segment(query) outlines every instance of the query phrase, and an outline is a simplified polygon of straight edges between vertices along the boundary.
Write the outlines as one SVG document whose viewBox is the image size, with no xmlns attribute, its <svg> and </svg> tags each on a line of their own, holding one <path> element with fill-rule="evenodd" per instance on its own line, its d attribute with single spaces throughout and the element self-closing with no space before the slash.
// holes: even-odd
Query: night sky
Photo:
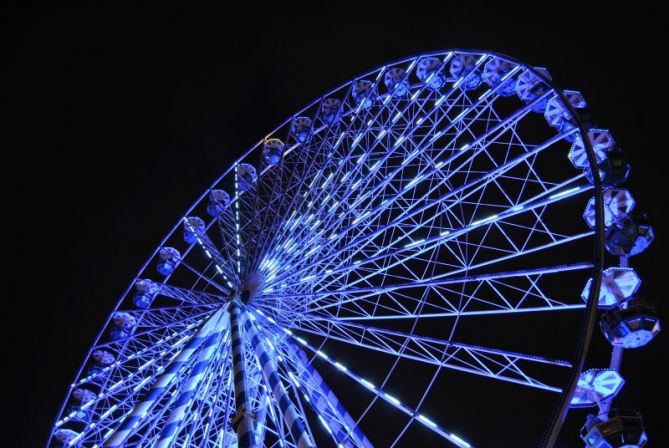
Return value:
<svg viewBox="0 0 669 448">
<path fill-rule="evenodd" d="M 4 169 L 5 239 L 9 244 L 9 295 L 4 297 L 5 342 L 11 353 L 3 368 L 11 373 L 5 381 L 5 415 L 9 415 L 10 446 L 43 446 L 64 394 L 101 325 L 144 260 L 190 204 L 237 157 L 287 117 L 329 89 L 386 62 L 427 51 L 454 48 L 481 48 L 505 53 L 535 65 L 548 67 L 557 85 L 582 91 L 599 125 L 610 128 L 633 167 L 627 186 L 655 225 L 657 239 L 647 252 L 630 260 L 644 282 L 641 293 L 653 301 L 662 316 L 668 310 L 663 285 L 668 222 L 664 208 L 666 185 L 666 72 L 659 67 L 666 59 L 667 28 L 659 11 L 648 9 L 612 11 L 609 15 L 557 8 L 515 12 L 506 7 L 492 12 L 478 4 L 471 10 L 385 3 L 373 7 L 341 6 L 326 13 L 300 6 L 283 5 L 279 10 L 258 4 L 246 12 L 152 6 L 133 7 L 37 4 L 16 3 L 2 5 L 3 40 L 9 47 L 3 62 L 4 132 Z M 648 347 L 625 355 L 622 372 L 628 381 L 616 404 L 641 410 L 654 447 L 669 443 L 663 417 L 667 334 Z M 586 413 L 571 414 L 560 446 L 581 446 L 576 434 Z M 589 368 L 606 364 L 607 349 L 599 330 Z M 504 432 L 523 432 L 521 420 Z"/>
</svg>

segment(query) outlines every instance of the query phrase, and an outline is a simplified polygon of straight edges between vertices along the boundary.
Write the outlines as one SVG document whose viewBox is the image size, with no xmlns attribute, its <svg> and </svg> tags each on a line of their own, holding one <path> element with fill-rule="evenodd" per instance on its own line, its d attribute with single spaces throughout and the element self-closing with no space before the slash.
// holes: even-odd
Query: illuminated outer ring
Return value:
<svg viewBox="0 0 669 448">
<path fill-rule="evenodd" d="M 210 189 L 204 192 L 186 212 L 183 218 L 179 220 L 150 256 L 146 262 L 140 269 L 138 273 L 121 297 L 115 308 L 115 312 L 120 309 L 127 310 L 132 308 L 133 291 L 133 287 L 138 280 L 144 278 L 157 278 L 151 269 L 161 248 L 173 245 L 183 228 L 185 218 L 191 216 L 196 212 L 200 213 L 205 208 L 209 192 L 212 189 L 229 189 L 232 182 L 237 189 L 233 199 L 233 203 L 230 208 L 232 217 L 235 218 L 234 211 L 240 208 L 240 203 L 242 203 L 241 208 L 243 209 L 244 194 L 239 191 L 239 179 L 237 174 L 240 164 L 248 163 L 254 155 L 258 155 L 255 159 L 259 177 L 262 181 L 264 173 L 273 168 L 265 166 L 257 166 L 261 156 L 263 149 L 264 142 L 268 139 L 273 138 L 280 138 L 286 142 L 286 152 L 291 151 L 299 151 L 300 143 L 294 140 L 291 142 L 290 132 L 291 126 L 295 118 L 305 115 L 308 116 L 313 116 L 317 115 L 318 106 L 324 99 L 342 92 L 348 92 L 349 87 L 357 80 L 364 79 L 373 79 L 372 76 L 378 74 L 375 82 L 379 85 L 383 83 L 383 74 L 386 68 L 392 66 L 397 66 L 401 64 L 410 64 L 410 68 L 407 72 L 414 68 L 411 64 L 416 63 L 419 59 L 427 57 L 436 57 L 448 61 L 451 57 L 472 55 L 477 59 L 477 63 L 483 67 L 482 64 L 495 58 L 504 60 L 509 62 L 517 73 L 529 73 L 536 77 L 548 86 L 546 97 L 555 95 L 561 99 L 564 107 L 573 118 L 578 130 L 572 131 L 578 133 L 584 144 L 590 166 L 593 172 L 596 172 L 597 161 L 595 153 L 591 144 L 587 136 L 587 132 L 577 113 L 567 99 L 562 91 L 549 79 L 545 77 L 542 71 L 537 70 L 509 57 L 489 52 L 466 50 L 452 50 L 445 52 L 436 52 L 424 54 L 417 57 L 406 58 L 387 65 L 379 69 L 372 70 L 358 77 L 354 80 L 327 93 L 284 122 L 250 149 L 234 163 L 211 185 Z M 593 184 L 589 187 L 592 191 L 595 201 L 595 227 L 593 231 L 589 236 L 593 237 L 594 244 L 592 262 L 586 267 L 581 266 L 578 269 L 591 269 L 592 285 L 588 299 L 586 304 L 576 349 L 573 357 L 570 361 L 565 361 L 561 364 L 569 369 L 568 379 L 563 387 L 552 388 L 559 392 L 554 413 L 549 421 L 543 438 L 541 442 L 541 446 L 553 446 L 561 427 L 569 406 L 569 402 L 583 367 L 583 363 L 586 356 L 588 347 L 592 336 L 597 308 L 597 300 L 594 298 L 598 297 L 601 281 L 601 273 L 603 268 L 604 244 L 604 230 L 602 196 L 602 187 L 601 182 L 598 176 L 594 176 Z M 534 202 L 530 201 L 526 203 L 516 205 L 515 208 L 506 210 L 492 216 L 494 219 L 478 216 L 475 221 L 473 213 L 467 225 L 459 229 L 455 227 L 451 227 L 449 231 L 456 235 L 448 238 L 457 238 L 458 231 L 465 233 L 476 230 L 476 228 L 491 225 L 495 222 L 512 217 L 512 215 L 525 207 L 534 210 L 533 206 L 538 208 L 560 200 L 564 197 L 571 197 L 589 189 L 587 187 L 567 189 L 570 184 L 565 183 L 564 188 L 557 188 L 562 186 L 556 184 L 554 191 L 549 189 L 543 197 L 535 198 Z M 458 437 L 440 427 L 431 420 L 416 410 L 409 409 L 404 404 L 399 404 L 394 407 L 411 416 L 410 424 L 415 421 L 420 423 L 436 432 L 443 437 L 458 446 L 465 447 L 470 446 Z M 84 363 L 78 373 L 72 389 L 77 385 L 77 387 L 83 385 L 82 380 L 87 377 L 86 369 L 89 365 L 89 361 L 94 350 L 98 349 L 108 341 L 108 335 L 109 329 L 113 327 L 113 323 L 112 319 L 115 313 L 112 313 L 103 327 L 85 359 Z M 255 286 L 248 286 L 253 282 L 249 281 L 248 277 L 243 275 L 243 270 L 250 266 L 243 267 L 239 263 L 235 268 L 235 263 L 230 262 L 229 268 L 234 274 L 235 269 L 239 277 L 244 279 L 243 285 L 239 280 L 230 279 L 232 287 L 235 291 L 248 288 L 254 289 L 253 294 L 254 296 L 252 300 L 260 300 L 265 293 L 267 297 L 272 298 L 272 294 L 268 293 L 264 290 L 259 292 L 255 290 Z M 393 405 L 396 400 L 390 395 L 380 390 L 377 390 L 375 386 L 366 385 L 364 379 L 351 371 L 345 370 L 346 374 L 360 384 L 376 394 L 374 400 L 381 399 Z M 237 239 L 237 247 L 234 241 L 230 244 L 238 249 L 242 248 L 253 247 L 251 245 L 245 246 L 242 243 L 246 242 L 244 232 L 248 235 L 253 235 L 253 229 L 244 229 L 243 222 L 240 229 L 240 224 L 239 212 L 237 212 L 236 221 L 237 225 L 236 229 L 232 229 Z M 192 244 L 188 245 L 186 250 L 183 251 L 182 256 L 183 261 L 182 266 L 189 266 L 192 262 L 193 257 L 189 258 L 191 251 L 203 249 L 206 251 L 214 246 L 207 246 L 207 242 L 201 239 Z M 457 346 L 458 350 L 465 350 L 471 353 L 487 353 L 492 356 L 499 352 L 491 351 L 485 352 L 486 348 L 463 344 L 458 345 L 449 338 L 445 343 L 445 347 L 451 348 Z M 432 244 L 432 238 L 437 238 L 433 241 L 441 241 L 440 237 L 429 235 L 422 240 L 416 241 L 403 242 L 401 247 L 396 245 L 392 247 L 399 251 L 413 250 L 414 245 L 425 245 Z M 67 427 L 67 406 L 71 404 L 71 391 L 67 397 L 61 408 L 54 432 L 60 427 Z M 269 319 L 275 322 L 270 315 L 264 314 L 257 312 L 263 309 L 267 312 L 269 309 L 259 305 L 258 307 L 250 307 L 249 316 L 253 315 L 258 322 L 263 322 L 270 326 L 269 322 L 264 319 Z M 187 317 L 193 319 L 193 322 L 200 322 L 213 313 L 214 308 L 211 302 L 198 302 L 197 306 L 207 305 L 197 312 L 203 311 L 197 321 L 194 316 Z M 455 81 L 456 86 L 450 85 L 444 86 L 444 91 L 448 90 L 449 94 L 444 94 L 444 105 L 450 101 L 450 95 L 457 97 L 463 95 L 462 89 L 458 89 L 457 85 L 459 81 Z M 318 349 L 318 345 L 312 345 L 306 342 L 302 342 L 312 362 L 315 356 L 321 355 L 324 359 L 328 359 L 326 355 Z M 225 355 L 220 355 L 220 359 L 214 359 L 211 363 L 219 363 L 212 367 L 207 367 L 212 369 L 220 367 L 220 375 L 232 375 L 232 370 L 228 371 L 225 367 L 226 363 Z M 351 121 L 356 120 L 357 113 L 363 115 L 366 109 L 362 106 L 355 111 L 351 108 L 344 111 L 344 115 L 339 120 L 347 119 L 352 116 Z M 306 300 L 311 297 L 315 297 L 313 290 L 308 291 L 303 289 L 301 290 L 291 290 L 291 294 L 298 297 L 302 297 Z M 356 145 L 355 136 L 347 134 L 346 141 L 350 148 L 347 157 L 352 157 Z M 259 252 L 251 261 L 244 259 L 250 263 L 256 263 L 251 266 L 254 269 L 263 269 L 260 265 L 264 259 L 261 259 L 263 254 Z M 162 293 L 176 300 L 174 296 L 175 294 L 179 295 L 180 306 L 184 305 L 186 301 L 183 291 L 179 292 Z M 137 384 L 138 395 L 147 388 L 154 382 L 155 378 L 153 378 L 145 383 Z M 184 288 L 184 290 L 191 290 L 195 291 L 202 286 L 203 278 L 198 278 L 191 287 Z M 183 331 L 184 337 L 191 337 L 195 334 L 194 330 L 200 325 L 199 323 Z M 290 322 L 295 322 L 295 315 L 277 324 L 280 326 L 284 325 L 283 330 L 287 330 L 286 325 Z M 207 228 L 208 231 L 214 231 L 217 220 L 213 219 L 208 221 Z M 360 294 L 365 293 L 364 288 L 346 291 L 347 293 L 354 294 Z M 272 351 L 266 347 L 256 348 L 256 353 L 269 353 Z M 206 292 L 210 295 L 204 295 L 205 299 L 209 300 L 216 296 L 209 288 Z M 474 105 L 466 106 L 457 106 L 463 108 L 463 115 L 468 106 L 470 111 L 476 111 L 475 102 Z M 378 103 L 392 96 L 388 93 L 386 96 L 382 95 L 375 99 Z M 289 337 L 283 340 L 293 340 L 293 342 L 301 342 L 305 340 L 298 337 Z M 285 278 L 295 277 L 297 274 L 293 272 L 283 273 Z M 360 136 L 364 132 L 366 136 L 371 135 L 368 124 L 364 131 L 360 131 Z M 176 344 L 167 350 L 172 350 L 176 355 L 180 346 Z M 171 276 L 169 275 L 164 278 L 163 284 L 170 285 Z M 356 440 L 363 445 L 364 435 L 358 434 Z M 261 379 L 260 369 L 254 371 L 249 373 L 250 376 L 254 374 Z M 322 129 L 324 133 L 328 132 L 332 125 L 323 125 Z M 409 89 L 411 93 L 425 88 L 412 85 L 414 89 Z M 262 253 L 262 246 L 266 242 L 253 240 L 253 244 L 259 244 Z M 507 381 L 522 383 L 522 381 L 511 378 L 501 378 Z M 541 276 L 542 272 L 537 271 L 525 275 L 529 278 L 531 274 Z M 344 102 L 351 101 L 349 93 L 341 100 Z M 539 383 L 533 384 L 530 382 L 529 386 L 544 388 Z M 277 235 L 279 231 L 275 229 L 270 231 L 273 237 Z M 438 110 L 443 106 L 435 103 L 435 107 L 430 110 Z M 266 204 L 266 209 L 269 209 L 269 204 L 272 199 L 271 194 Z M 214 265 L 209 263 L 203 272 L 208 272 L 206 269 L 211 269 Z M 388 337 L 394 337 L 399 335 L 399 333 L 394 335 L 390 332 L 385 334 Z M 404 184 L 406 190 L 414 186 L 410 183 Z M 155 377 L 158 377 L 163 371 L 158 369 L 155 373 Z M 218 292 L 221 298 L 227 294 L 222 290 Z M 106 434 L 111 434 L 116 427 L 111 427 Z M 511 119 L 505 118 L 500 118 L 499 123 Z M 286 215 L 281 215 L 282 219 L 292 219 Z M 277 242 L 287 244 L 285 235 L 283 240 Z M 117 350 L 119 356 L 124 354 L 123 350 Z M 337 367 L 338 363 L 332 360 L 332 366 Z M 397 356 L 402 355 L 403 349 L 395 354 Z M 344 430 L 345 434 L 347 428 L 346 424 L 342 423 Z M 225 432 L 227 438 L 227 429 L 221 432 L 221 438 Z M 102 443 L 108 439 L 101 438 L 97 438 Z M 301 280 L 308 281 L 309 274 Z M 163 370 L 169 370 L 167 365 L 163 365 Z M 352 429 L 349 428 L 349 433 L 348 437 L 353 437 L 351 434 Z M 262 288 L 264 277 L 259 280 Z M 422 178 L 415 183 L 420 184 L 424 180 Z M 461 117 L 456 117 L 454 121 L 459 122 Z M 339 143 L 335 143 L 333 148 L 336 150 Z M 294 221 L 298 222 L 305 217 L 300 217 Z M 477 134 L 474 138 L 473 148 L 475 146 Z M 348 421 L 350 425 L 351 422 L 342 417 L 341 421 Z M 421 158 L 423 154 L 419 154 L 415 158 Z M 207 252 L 207 254 L 211 260 L 211 253 Z M 241 259 L 246 253 L 245 251 L 239 258 Z M 306 272 L 307 268 L 298 268 L 302 270 Z M 226 413 L 226 419 L 232 415 Z M 207 307 L 212 308 L 208 311 L 204 311 Z M 479 98 L 479 101 L 486 101 L 481 99 L 485 94 Z M 565 270 L 576 269 L 575 267 L 565 269 Z M 396 147 L 405 142 L 395 144 Z M 373 441 L 372 435 L 367 434 L 370 438 Z M 566 151 L 563 157 L 567 158 Z M 316 374 L 309 376 L 315 378 Z M 469 147 L 469 142 L 464 146 Z M 270 269 L 265 266 L 265 271 Z M 222 301 L 227 302 L 227 297 Z M 448 76 L 448 70 L 444 71 Z M 104 391 L 102 391 L 100 395 L 104 395 Z M 345 136 L 343 131 L 341 137 Z M 426 174 L 425 179 L 430 176 Z M 53 432 L 50 440 L 51 441 L 53 437 Z M 325 138 L 328 134 L 323 134 Z M 426 169 L 423 173 L 428 173 Z M 320 173 L 316 173 L 316 178 Z M 281 225 L 281 220 L 277 225 Z M 207 277 L 208 273 L 202 277 Z M 309 354 L 309 349 L 313 352 Z M 91 409 L 96 408 L 91 405 Z M 388 103 L 392 102 L 389 98 Z M 407 157 L 406 152 L 403 156 Z M 418 170 L 422 169 L 419 165 Z M 211 278 L 215 277 L 212 273 Z M 224 279 L 221 284 L 226 282 Z M 391 286 L 398 287 L 396 284 Z M 518 358 L 521 359 L 530 359 L 528 358 Z M 413 104 L 413 98 L 410 103 Z M 364 100 L 362 104 L 367 103 Z M 459 149 L 465 150 L 465 147 Z M 412 332 L 410 337 L 414 336 Z M 324 337 L 327 340 L 329 336 Z M 494 87 L 489 90 L 493 91 Z M 271 245 L 275 242 L 272 240 Z M 578 290 L 579 286 L 574 289 Z M 278 318 L 275 314 L 273 317 Z M 132 340 L 135 336 L 130 337 Z M 202 375 L 206 376 L 203 371 Z M 409 133 L 414 131 L 406 131 Z M 256 184 L 255 188 L 259 188 Z M 135 377 L 139 378 L 139 374 Z M 381 109 L 386 106 L 381 106 Z M 160 344 L 163 344 L 162 339 Z"/>
</svg>

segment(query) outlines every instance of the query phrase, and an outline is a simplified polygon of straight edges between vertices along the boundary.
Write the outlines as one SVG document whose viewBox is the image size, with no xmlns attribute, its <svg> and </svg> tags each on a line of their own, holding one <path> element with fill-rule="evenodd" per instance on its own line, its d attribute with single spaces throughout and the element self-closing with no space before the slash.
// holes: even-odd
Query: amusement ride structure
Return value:
<svg viewBox="0 0 669 448">
<path fill-rule="evenodd" d="M 277 127 L 231 165 L 187 211 L 137 273 L 95 340 L 68 392 L 47 446 L 106 447 L 343 447 L 406 446 L 417 427 L 445 445 L 469 448 L 477 444 L 477 435 L 462 433 L 448 422 L 451 408 L 436 406 L 454 377 L 464 376 L 494 388 L 527 388 L 522 394 L 550 402 L 544 434 L 537 434 L 537 446 L 553 446 L 569 408 L 591 408 L 580 435 L 587 447 L 633 447 L 645 445 L 647 437 L 639 412 L 613 409 L 612 401 L 625 382 L 619 372 L 624 350 L 645 346 L 660 330 L 653 304 L 638 295 L 641 280 L 628 260 L 651 244 L 654 231 L 624 185 L 630 169 L 610 131 L 597 126 L 590 117 L 585 99 L 578 91 L 557 89 L 548 71 L 491 52 L 454 50 L 411 57 L 371 70 L 322 96 Z M 584 368 L 590 341 L 603 336 L 613 347 L 610 365 Z M 383 427 L 371 417 L 380 408 L 400 424 Z M 513 337 L 536 340 L 533 351 L 514 348 Z M 471 390 L 470 399 L 485 403 L 496 398 Z M 554 349 L 567 346 L 566 356 L 556 358 Z"/>
</svg>

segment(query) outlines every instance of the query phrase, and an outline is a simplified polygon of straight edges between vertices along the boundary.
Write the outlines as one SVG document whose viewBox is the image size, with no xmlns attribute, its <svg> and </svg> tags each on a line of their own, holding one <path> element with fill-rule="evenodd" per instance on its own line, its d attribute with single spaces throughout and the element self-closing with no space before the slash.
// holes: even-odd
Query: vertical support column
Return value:
<svg viewBox="0 0 669 448">
<path fill-rule="evenodd" d="M 313 365 L 309 363 L 307 355 L 287 338 L 285 343 L 290 359 L 296 367 L 298 377 L 308 385 L 311 393 L 310 401 L 319 415 L 331 417 L 327 423 L 340 443 L 350 447 L 351 441 L 356 447 L 373 448 L 372 444 L 340 402 L 336 396 L 328 386 Z"/>
<path fill-rule="evenodd" d="M 285 425 L 289 430 L 298 448 L 309 448 L 316 447 L 303 422 L 280 379 L 277 366 L 264 343 L 260 338 L 258 330 L 248 314 L 243 322 L 245 331 L 249 338 L 261 365 L 261 367 L 266 383 L 271 390 L 275 400 L 279 405 Z"/>
<path fill-rule="evenodd" d="M 239 448 L 255 448 L 257 445 L 255 436 L 253 418 L 250 412 L 250 407 L 248 397 L 248 388 L 245 369 L 246 365 L 244 352 L 241 337 L 240 308 L 240 303 L 236 299 L 230 302 L 229 309 L 231 321 L 231 343 L 233 362 L 236 413 L 232 421 L 232 427 L 236 431 Z"/>
</svg>

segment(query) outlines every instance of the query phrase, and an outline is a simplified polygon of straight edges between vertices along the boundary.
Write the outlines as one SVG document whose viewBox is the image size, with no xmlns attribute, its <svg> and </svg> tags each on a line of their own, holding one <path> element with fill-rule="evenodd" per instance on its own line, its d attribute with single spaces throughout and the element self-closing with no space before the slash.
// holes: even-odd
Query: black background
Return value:
<svg viewBox="0 0 669 448">
<path fill-rule="evenodd" d="M 373 6 L 331 4 L 331 12 L 318 12 L 314 6 L 251 4 L 219 9 L 175 8 L 144 4 L 130 8 L 100 4 L 5 4 L 2 11 L 4 42 L 10 45 L 3 61 L 4 132 L 2 150 L 5 259 L 9 261 L 9 295 L 4 295 L 4 340 L 11 353 L 3 359 L 8 395 L 4 397 L 11 446 L 43 446 L 66 390 L 95 334 L 138 267 L 191 202 L 239 155 L 297 109 L 359 73 L 395 59 L 430 50 L 453 48 L 481 48 L 505 53 L 535 65 L 547 66 L 559 86 L 582 90 L 599 124 L 612 129 L 633 167 L 629 188 L 655 224 L 657 239 L 647 252 L 631 261 L 645 282 L 642 291 L 666 315 L 666 294 L 664 288 L 666 236 L 666 70 L 667 29 L 660 11 L 638 5 L 639 9 L 586 11 L 580 8 L 489 9 L 478 3 L 470 8 L 389 2 Z M 667 344 L 665 335 L 646 349 L 626 355 L 622 372 L 628 381 L 618 403 L 640 409 L 645 415 L 652 447 L 666 444 L 663 416 Z M 575 435 L 583 414 L 569 419 L 562 446 L 582 446 Z M 491 446 L 494 442 L 494 425 L 489 427 Z M 522 420 L 517 427 L 503 430 L 522 432 Z"/>
</svg>

